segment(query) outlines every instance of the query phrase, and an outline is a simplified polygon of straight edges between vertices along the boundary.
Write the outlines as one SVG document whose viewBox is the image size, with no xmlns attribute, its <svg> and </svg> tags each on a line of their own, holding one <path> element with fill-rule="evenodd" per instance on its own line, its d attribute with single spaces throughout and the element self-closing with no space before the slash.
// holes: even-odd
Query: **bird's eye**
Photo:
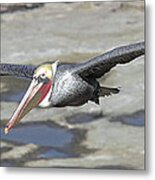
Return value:
<svg viewBox="0 0 155 180">
<path fill-rule="evenodd" d="M 46 79 L 46 77 L 45 73 L 41 74 L 40 77 L 44 79 L 45 77 Z"/>
</svg>

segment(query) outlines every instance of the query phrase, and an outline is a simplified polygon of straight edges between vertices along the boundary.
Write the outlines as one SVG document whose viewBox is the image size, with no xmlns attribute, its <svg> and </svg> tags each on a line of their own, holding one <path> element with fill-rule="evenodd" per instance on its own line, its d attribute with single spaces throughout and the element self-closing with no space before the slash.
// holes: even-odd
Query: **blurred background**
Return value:
<svg viewBox="0 0 155 180">
<path fill-rule="evenodd" d="M 119 65 L 111 70 L 108 74 L 100 79 L 101 84 L 112 87 L 122 87 L 119 94 L 104 98 L 100 98 L 100 104 L 99 106 L 91 102 L 79 107 L 73 107 L 42 109 L 38 108 L 32 110 L 12 132 L 8 135 L 4 135 L 3 131 L 3 127 L 7 122 L 16 108 L 19 102 L 22 98 L 30 82 L 26 80 L 13 78 L 9 77 L 1 78 L 1 166 L 48 167 L 100 168 L 103 169 L 144 169 L 145 150 L 144 133 L 145 123 L 144 88 L 144 56 L 136 59 L 137 60 L 125 65 Z M 1 63 L 31 64 L 37 65 L 43 62 L 59 60 L 63 62 L 82 62 L 94 56 L 98 55 L 118 46 L 124 45 L 144 40 L 144 1 L 127 2 L 85 2 L 67 3 L 23 4 L 2 4 L 1 9 Z"/>
</svg>

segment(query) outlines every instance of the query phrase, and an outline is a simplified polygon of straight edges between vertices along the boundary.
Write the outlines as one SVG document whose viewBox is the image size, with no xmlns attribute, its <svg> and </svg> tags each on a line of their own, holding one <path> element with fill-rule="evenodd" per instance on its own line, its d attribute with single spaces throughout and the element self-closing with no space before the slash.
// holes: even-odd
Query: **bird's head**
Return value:
<svg viewBox="0 0 155 180">
<path fill-rule="evenodd" d="M 56 63 L 51 64 L 49 63 L 43 64 L 37 67 L 33 75 L 33 78 L 31 83 L 28 89 L 20 103 L 18 107 L 11 118 L 7 125 L 6 124 L 5 133 L 7 134 L 13 126 L 23 118 L 30 110 L 39 105 L 39 106 L 46 107 L 50 106 L 50 101 L 49 99 L 52 92 L 53 87 L 54 77 L 56 72 L 58 61 L 54 62 Z"/>
</svg>

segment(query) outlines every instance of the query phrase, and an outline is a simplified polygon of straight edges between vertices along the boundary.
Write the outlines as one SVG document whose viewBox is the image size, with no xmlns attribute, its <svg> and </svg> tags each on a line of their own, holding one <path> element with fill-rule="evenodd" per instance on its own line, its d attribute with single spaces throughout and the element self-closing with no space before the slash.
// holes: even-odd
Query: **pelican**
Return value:
<svg viewBox="0 0 155 180">
<path fill-rule="evenodd" d="M 0 76 L 14 76 L 18 77 L 27 78 L 31 80 L 30 86 L 25 94 L 18 107 L 10 119 L 6 126 L 4 130 L 6 134 L 32 109 L 38 106 L 45 108 L 49 107 L 80 106 L 90 101 L 96 102 L 94 103 L 99 104 L 99 97 L 119 93 L 119 88 L 107 87 L 101 86 L 97 80 L 99 78 L 104 75 L 114 67 L 118 64 L 124 64 L 129 62 L 144 54 L 145 52 L 145 46 L 144 42 L 140 42 L 132 44 L 118 47 L 96 57 L 94 57 L 82 63 L 76 64 L 70 64 L 72 63 L 65 64 L 58 61 L 54 62 L 50 62 L 44 63 L 38 66 L 28 65 L 5 64 L 0 64 Z"/>
</svg>

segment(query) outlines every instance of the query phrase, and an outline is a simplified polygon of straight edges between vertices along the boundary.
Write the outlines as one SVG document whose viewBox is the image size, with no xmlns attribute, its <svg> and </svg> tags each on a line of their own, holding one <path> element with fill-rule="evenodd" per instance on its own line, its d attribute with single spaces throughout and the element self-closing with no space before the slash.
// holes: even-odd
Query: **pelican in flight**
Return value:
<svg viewBox="0 0 155 180">
<path fill-rule="evenodd" d="M 44 63 L 38 66 L 28 65 L 4 64 L 0 64 L 0 76 L 14 76 L 18 77 L 27 78 L 31 80 L 30 86 L 25 94 L 18 107 L 12 116 L 5 128 L 6 135 L 14 125 L 18 122 L 33 108 L 38 106 L 46 108 L 47 107 L 54 107 L 75 106 L 79 106 L 91 101 L 99 104 L 99 97 L 119 93 L 119 89 L 110 87 L 101 87 L 97 79 L 105 74 L 118 64 L 124 64 L 129 62 L 144 54 L 145 52 L 145 47 L 144 42 L 139 42 L 134 44 L 118 47 L 110 51 L 79 64 L 69 64 L 60 63 L 57 61 L 53 63 L 53 62 Z"/>
</svg>

